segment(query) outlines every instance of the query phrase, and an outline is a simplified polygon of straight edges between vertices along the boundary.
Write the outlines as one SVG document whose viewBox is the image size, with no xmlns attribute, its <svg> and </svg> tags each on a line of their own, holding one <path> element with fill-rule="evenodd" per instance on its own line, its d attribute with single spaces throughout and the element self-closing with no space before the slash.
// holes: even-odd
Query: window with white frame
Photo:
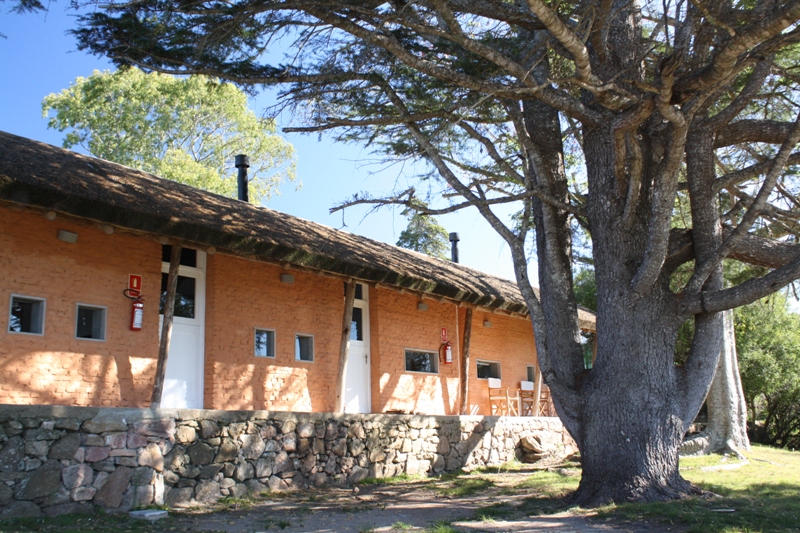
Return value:
<svg viewBox="0 0 800 533">
<path fill-rule="evenodd" d="M 106 322 L 107 308 L 82 304 L 77 304 L 76 337 L 80 339 L 97 340 L 104 341 L 106 338 Z"/>
<path fill-rule="evenodd" d="M 262 329 L 256 328 L 254 338 L 254 353 L 256 357 L 275 358 L 275 331 L 273 330 Z"/>
<path fill-rule="evenodd" d="M 438 373 L 438 354 L 435 352 L 421 350 L 407 349 L 405 351 L 405 370 L 411 372 Z"/>
<path fill-rule="evenodd" d="M 501 379 L 501 366 L 499 362 L 477 360 L 477 377 L 480 379 L 485 379 L 494 378 Z"/>
<path fill-rule="evenodd" d="M 44 331 L 44 321 L 45 299 L 15 295 L 11 295 L 8 329 L 9 332 L 42 335 Z"/>
<path fill-rule="evenodd" d="M 301 361 L 310 362 L 314 362 L 314 339 L 312 335 L 296 334 L 295 346 L 296 360 Z"/>
</svg>

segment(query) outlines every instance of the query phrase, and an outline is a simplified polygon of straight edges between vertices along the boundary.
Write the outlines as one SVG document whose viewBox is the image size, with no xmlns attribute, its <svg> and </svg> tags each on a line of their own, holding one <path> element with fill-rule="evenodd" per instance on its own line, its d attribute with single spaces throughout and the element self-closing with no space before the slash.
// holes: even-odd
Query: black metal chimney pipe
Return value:
<svg viewBox="0 0 800 533">
<path fill-rule="evenodd" d="M 458 247 L 459 237 L 458 233 L 454 232 L 449 233 L 449 240 L 451 243 L 451 261 L 455 263 L 459 263 Z"/>
<path fill-rule="evenodd" d="M 247 155 L 241 154 L 235 156 L 235 165 L 238 170 L 238 199 L 245 202 L 249 202 L 248 189 L 248 177 L 249 159 Z"/>
</svg>

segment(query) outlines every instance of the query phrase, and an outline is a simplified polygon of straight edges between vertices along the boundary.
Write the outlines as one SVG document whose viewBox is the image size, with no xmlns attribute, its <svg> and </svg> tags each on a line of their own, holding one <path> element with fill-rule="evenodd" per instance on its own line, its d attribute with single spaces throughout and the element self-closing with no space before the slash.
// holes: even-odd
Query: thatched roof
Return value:
<svg viewBox="0 0 800 533">
<path fill-rule="evenodd" d="M 0 200 L 54 211 L 119 227 L 166 237 L 246 257 L 327 272 L 491 308 L 527 314 L 527 307 L 516 285 L 512 282 L 470 268 L 342 231 L 282 213 L 204 191 L 114 163 L 91 157 L 0 131 Z M 582 319 L 589 319 L 588 314 L 582 312 Z"/>
</svg>

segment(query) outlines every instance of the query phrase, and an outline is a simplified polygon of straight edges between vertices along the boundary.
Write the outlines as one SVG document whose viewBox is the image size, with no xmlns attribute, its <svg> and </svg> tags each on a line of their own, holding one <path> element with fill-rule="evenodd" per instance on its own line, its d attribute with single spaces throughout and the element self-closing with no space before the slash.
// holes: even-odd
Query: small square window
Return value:
<svg viewBox="0 0 800 533">
<path fill-rule="evenodd" d="M 257 329 L 255 331 L 255 345 L 254 352 L 256 357 L 275 358 L 275 331 L 271 330 Z"/>
<path fill-rule="evenodd" d="M 105 340 L 106 332 L 106 307 L 101 307 L 78 304 L 77 311 L 76 337 L 81 339 L 100 340 Z"/>
<path fill-rule="evenodd" d="M 42 335 L 44 330 L 44 315 L 45 301 L 41 299 L 22 296 L 16 296 L 12 295 L 11 299 L 10 308 L 8 330 L 9 332 Z"/>
<path fill-rule="evenodd" d="M 406 371 L 413 372 L 438 373 L 438 354 L 435 352 L 405 349 L 405 365 Z"/>
<path fill-rule="evenodd" d="M 501 378 L 501 367 L 499 362 L 481 361 L 477 361 L 477 377 L 480 379 L 496 378 L 499 379 Z"/>
<path fill-rule="evenodd" d="M 314 340 L 313 336 L 300 334 L 297 334 L 295 344 L 296 360 L 300 361 L 313 362 L 314 360 Z"/>
<path fill-rule="evenodd" d="M 535 367 L 528 364 L 527 369 L 527 381 L 534 382 L 535 382 L 536 374 Z"/>
</svg>

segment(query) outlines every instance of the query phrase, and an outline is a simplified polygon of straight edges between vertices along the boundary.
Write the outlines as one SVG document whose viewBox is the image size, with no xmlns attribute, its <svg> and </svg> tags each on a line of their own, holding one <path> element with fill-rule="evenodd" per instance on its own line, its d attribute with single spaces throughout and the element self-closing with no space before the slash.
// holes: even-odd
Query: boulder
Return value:
<svg viewBox="0 0 800 533">
<path fill-rule="evenodd" d="M 0 472 L 14 472 L 19 470 L 21 462 L 25 455 L 25 444 L 22 438 L 18 436 L 14 436 L 9 439 L 0 451 Z"/>
<path fill-rule="evenodd" d="M 122 502 L 126 491 L 130 482 L 132 472 L 131 468 L 122 466 L 116 469 L 109 477 L 103 486 L 98 490 L 93 499 L 94 503 L 102 507 L 114 509 L 118 508 Z"/>
<path fill-rule="evenodd" d="M 214 451 L 212 447 L 205 443 L 201 442 L 188 447 L 187 452 L 193 464 L 198 465 L 206 465 L 211 463 L 214 459 Z"/>
<path fill-rule="evenodd" d="M 87 486 L 92 484 L 94 476 L 94 471 L 88 464 L 76 464 L 63 469 L 61 473 L 62 480 L 65 487 L 70 490 L 74 489 L 81 486 Z"/>
<path fill-rule="evenodd" d="M 157 471 L 163 471 L 164 467 L 164 459 L 159 446 L 155 443 L 149 443 L 145 448 L 139 450 L 138 459 L 138 466 L 147 466 L 151 467 Z"/>
<path fill-rule="evenodd" d="M 20 483 L 15 495 L 18 500 L 31 500 L 48 496 L 56 493 L 59 489 L 61 485 L 61 476 L 62 466 L 60 462 L 55 460 L 49 460 L 38 469 L 34 471 Z"/>
<path fill-rule="evenodd" d="M 218 482 L 209 480 L 200 482 L 195 488 L 195 499 L 200 502 L 216 502 L 220 497 L 220 487 Z"/>
<path fill-rule="evenodd" d="M 48 456 L 51 459 L 62 460 L 69 460 L 74 457 L 80 445 L 80 434 L 76 433 L 68 433 L 55 442 L 50 448 Z"/>
<path fill-rule="evenodd" d="M 5 519 L 29 517 L 38 517 L 42 515 L 41 509 L 35 503 L 28 501 L 15 501 L 0 511 L 0 519 L 5 520 Z"/>
</svg>

